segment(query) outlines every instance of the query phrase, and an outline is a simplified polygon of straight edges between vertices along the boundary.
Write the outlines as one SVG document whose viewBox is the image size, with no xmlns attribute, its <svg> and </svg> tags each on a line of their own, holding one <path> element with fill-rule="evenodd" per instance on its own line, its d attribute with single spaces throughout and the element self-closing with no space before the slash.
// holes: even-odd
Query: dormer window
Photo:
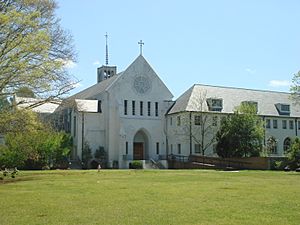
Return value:
<svg viewBox="0 0 300 225">
<path fill-rule="evenodd" d="M 276 108 L 280 115 L 290 115 L 290 106 L 291 105 L 287 104 L 277 103 L 279 104 L 275 104 Z"/>
<path fill-rule="evenodd" d="M 223 108 L 223 99 L 212 98 L 208 98 L 210 99 L 207 99 L 207 104 L 210 112 L 211 111 L 216 111 L 221 112 Z"/>
<path fill-rule="evenodd" d="M 257 114 L 258 110 L 258 102 L 254 101 L 244 101 L 243 100 L 242 105 L 247 105 L 253 107 L 255 107 L 255 111 Z"/>
</svg>

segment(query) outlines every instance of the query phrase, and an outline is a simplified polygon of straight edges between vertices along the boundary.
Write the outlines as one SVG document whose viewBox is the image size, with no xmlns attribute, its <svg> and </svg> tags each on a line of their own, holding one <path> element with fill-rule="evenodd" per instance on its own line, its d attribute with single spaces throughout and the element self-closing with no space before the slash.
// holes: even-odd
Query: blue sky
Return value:
<svg viewBox="0 0 300 225">
<path fill-rule="evenodd" d="M 279 91 L 289 91 L 289 84 L 294 74 L 300 70 L 300 1 L 296 0 L 208 0 L 204 1 L 200 0 L 155 0 L 145 1 L 129 0 L 125 1 L 109 0 L 58 0 L 59 8 L 57 14 L 61 19 L 61 25 L 72 33 L 78 54 L 78 62 L 70 69 L 81 81 L 80 85 L 75 92 L 88 87 L 96 83 L 96 68 L 105 63 L 105 32 L 109 34 L 109 63 L 117 66 L 119 72 L 125 69 L 139 54 L 139 47 L 138 42 L 141 38 L 144 42 L 143 55 L 151 65 L 176 98 L 195 83 Z"/>
</svg>

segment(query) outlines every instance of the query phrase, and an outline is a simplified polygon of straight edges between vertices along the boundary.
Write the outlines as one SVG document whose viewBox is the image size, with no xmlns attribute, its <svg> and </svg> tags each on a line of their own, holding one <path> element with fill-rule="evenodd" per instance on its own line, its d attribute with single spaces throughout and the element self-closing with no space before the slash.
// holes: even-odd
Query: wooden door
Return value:
<svg viewBox="0 0 300 225">
<path fill-rule="evenodd" d="M 144 156 L 144 152 L 143 143 L 141 143 L 135 142 L 134 144 L 133 155 L 133 159 L 136 160 L 143 160 Z"/>
</svg>

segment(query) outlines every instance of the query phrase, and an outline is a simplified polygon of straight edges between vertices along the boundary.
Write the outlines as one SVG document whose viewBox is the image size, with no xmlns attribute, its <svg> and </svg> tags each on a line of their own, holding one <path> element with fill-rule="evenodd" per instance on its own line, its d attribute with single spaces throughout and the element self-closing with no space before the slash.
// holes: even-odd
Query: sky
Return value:
<svg viewBox="0 0 300 225">
<path fill-rule="evenodd" d="M 105 34 L 108 33 L 109 56 L 109 64 L 117 66 L 118 73 L 125 70 L 140 53 L 138 42 L 144 40 L 143 55 L 169 89 L 174 94 L 174 100 L 194 84 L 202 84 L 245 88 L 288 92 L 293 75 L 300 70 L 300 0 L 294 0 L 185 0 L 125 0 L 57 0 L 59 7 L 56 14 L 61 20 L 61 25 L 73 35 L 75 48 L 78 53 L 78 59 L 76 63 L 69 64 L 69 69 L 80 81 L 80 85 L 71 93 L 75 93 L 96 83 L 96 69 L 105 63 Z"/>
</svg>

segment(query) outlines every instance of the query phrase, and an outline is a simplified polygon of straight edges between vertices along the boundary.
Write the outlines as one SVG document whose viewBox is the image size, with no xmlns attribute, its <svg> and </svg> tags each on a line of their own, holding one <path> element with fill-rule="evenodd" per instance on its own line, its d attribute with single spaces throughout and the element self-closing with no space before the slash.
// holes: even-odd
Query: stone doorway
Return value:
<svg viewBox="0 0 300 225">
<path fill-rule="evenodd" d="M 135 135 L 134 137 L 133 144 L 133 160 L 144 160 L 149 158 L 148 155 L 148 138 L 146 134 L 143 130 L 139 130 Z"/>
</svg>

